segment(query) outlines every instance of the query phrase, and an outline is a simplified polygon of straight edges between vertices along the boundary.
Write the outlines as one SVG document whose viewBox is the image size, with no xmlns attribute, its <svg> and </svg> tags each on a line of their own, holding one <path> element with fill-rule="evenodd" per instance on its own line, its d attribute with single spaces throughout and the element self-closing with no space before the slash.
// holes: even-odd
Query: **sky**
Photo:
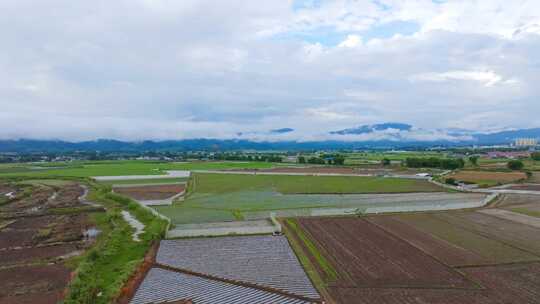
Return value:
<svg viewBox="0 0 540 304">
<path fill-rule="evenodd" d="M 55 0 L 1 0 L 0 5 L 0 139 L 34 138 L 76 141 L 109 138 L 124 140 L 204 138 L 242 138 L 258 140 L 311 140 L 336 139 L 327 132 L 361 125 L 385 122 L 411 123 L 426 138 L 444 138 L 446 129 L 465 129 L 485 132 L 514 128 L 540 127 L 540 0 L 333 0 L 272 1 L 214 0 L 105 0 L 83 1 Z M 294 132 L 275 134 L 268 130 L 291 127 Z"/>
</svg>

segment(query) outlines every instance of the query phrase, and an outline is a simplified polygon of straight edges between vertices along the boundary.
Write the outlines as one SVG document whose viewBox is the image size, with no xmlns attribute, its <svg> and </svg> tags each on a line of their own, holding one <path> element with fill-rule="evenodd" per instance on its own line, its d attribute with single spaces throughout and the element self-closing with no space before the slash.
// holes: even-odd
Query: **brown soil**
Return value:
<svg viewBox="0 0 540 304">
<path fill-rule="evenodd" d="M 495 202 L 494 207 L 501 207 L 505 208 L 507 207 L 511 208 L 518 207 L 522 205 L 531 204 L 540 204 L 540 196 L 535 195 L 517 194 L 504 194 L 500 199 Z"/>
<path fill-rule="evenodd" d="M 457 173 L 448 176 L 460 181 L 479 183 L 486 181 L 493 181 L 501 183 L 508 183 L 518 181 L 527 178 L 526 174 L 522 172 L 500 172 L 478 171 L 461 171 Z"/>
<path fill-rule="evenodd" d="M 436 216 L 452 224 L 463 228 L 492 239 L 497 240 L 529 252 L 535 253 L 540 258 L 540 230 L 531 226 L 525 225 L 511 221 L 502 219 L 492 216 L 476 212 L 465 212 L 467 213 L 440 214 Z"/>
<path fill-rule="evenodd" d="M 46 204 L 49 198 L 53 195 L 54 191 L 52 188 L 38 187 L 34 189 L 31 195 L 2 206 L 0 208 L 0 212 L 26 212 L 33 208 L 36 209 L 42 209 L 46 207 Z"/>
<path fill-rule="evenodd" d="M 490 262 L 480 255 L 464 248 L 454 245 L 443 240 L 439 239 L 428 233 L 421 231 L 410 225 L 398 220 L 396 217 L 386 216 L 377 216 L 367 219 L 371 222 L 402 239 L 430 255 L 436 257 L 444 263 L 451 266 L 474 265 L 490 263 Z"/>
<path fill-rule="evenodd" d="M 66 244 L 62 245 L 58 245 L 42 247 L 33 247 L 24 249 L 10 250 L 6 250 L 0 251 L 0 266 L 5 266 L 19 264 L 24 263 L 53 261 L 64 255 L 74 252 L 78 250 L 77 246 L 72 244 Z"/>
<path fill-rule="evenodd" d="M 338 279 L 335 283 L 326 281 L 326 289 L 336 303 L 406 304 L 481 304 L 540 303 L 540 261 L 507 263 L 499 265 L 480 265 L 486 262 L 475 253 L 435 237 L 428 231 L 420 231 L 408 222 L 402 222 L 398 216 L 371 216 L 363 219 L 355 218 L 299 218 L 300 226 L 317 245 L 324 256 L 331 262 L 338 273 Z M 480 235 L 512 245 L 517 250 L 521 249 L 540 254 L 540 230 L 524 225 L 503 220 L 476 212 L 448 212 L 428 215 Z M 411 247 L 401 244 L 403 241 Z"/>
<path fill-rule="evenodd" d="M 540 303 L 540 263 L 533 263 L 529 264 L 524 264 L 502 265 L 487 267 L 479 267 L 462 269 L 466 274 L 472 277 L 485 288 L 490 291 L 490 295 L 491 303 Z"/>
<path fill-rule="evenodd" d="M 59 265 L 47 265 L 45 266 L 25 266 L 21 267 L 4 269 L 0 270 L 0 303 L 19 304 L 33 303 L 40 304 L 53 304 L 58 302 L 62 297 L 62 293 L 70 278 L 70 270 L 63 266 Z"/>
<path fill-rule="evenodd" d="M 517 185 L 509 187 L 508 189 L 517 190 L 535 191 L 540 191 L 540 184 L 536 185 L 528 184 L 530 185 Z"/>
<path fill-rule="evenodd" d="M 336 262 L 338 273 L 344 274 L 337 282 L 332 283 L 332 287 L 360 287 L 364 288 L 377 287 L 404 287 L 463 288 L 472 287 L 472 283 L 457 272 L 434 259 L 430 256 L 406 242 L 388 233 L 365 220 L 356 218 L 302 218 L 299 222 L 304 229 L 312 236 L 316 236 L 316 240 L 320 246 L 328 251 L 332 261 Z"/>
<path fill-rule="evenodd" d="M 84 189 L 80 185 L 76 184 L 70 184 L 61 187 L 57 192 L 55 199 L 48 202 L 49 208 L 67 207 L 71 207 L 76 206 L 81 204 L 78 198 L 83 195 Z"/>
<path fill-rule="evenodd" d="M 36 231 L 28 230 L 22 230 L 3 229 L 0 233 L 0 248 L 4 248 L 24 246 L 31 246 L 33 242 L 33 237 Z"/>
<path fill-rule="evenodd" d="M 78 213 L 62 215 L 52 214 L 48 211 L 52 208 L 74 207 L 79 205 L 78 198 L 83 193 L 83 189 L 77 185 L 67 185 L 58 189 L 55 197 L 51 198 L 54 192 L 53 188 L 41 187 L 34 187 L 31 195 L 0 206 L 1 215 L 10 221 L 3 220 L 9 224 L 0 231 L 0 267 L 5 268 L 0 271 L 0 303 L 36 303 L 40 304 L 57 303 L 62 299 L 64 290 L 70 280 L 70 270 L 62 265 L 64 257 L 79 253 L 91 244 L 92 240 L 84 239 L 83 233 L 94 225 L 83 209 Z M 76 213 L 77 208 L 68 208 Z M 44 266 L 30 266 L 39 264 Z"/>
<path fill-rule="evenodd" d="M 124 195 L 136 200 L 154 200 L 167 199 L 177 194 L 182 192 L 185 188 L 185 184 L 176 184 L 172 185 L 153 185 L 145 186 L 123 187 L 115 187 L 114 192 Z"/>
</svg>

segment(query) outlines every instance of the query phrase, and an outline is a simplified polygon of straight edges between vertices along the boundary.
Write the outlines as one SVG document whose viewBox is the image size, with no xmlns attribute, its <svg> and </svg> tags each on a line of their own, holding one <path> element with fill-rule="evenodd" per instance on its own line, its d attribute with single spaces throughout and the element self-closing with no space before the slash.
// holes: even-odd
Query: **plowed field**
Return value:
<svg viewBox="0 0 540 304">
<path fill-rule="evenodd" d="M 182 192 L 185 188 L 185 184 L 174 184 L 170 185 L 154 185 L 144 186 L 122 187 L 115 187 L 114 190 L 115 192 L 120 194 L 125 195 L 136 200 L 155 200 L 166 199 L 174 196 Z"/>
<path fill-rule="evenodd" d="M 299 218 L 298 225 L 302 230 L 286 230 L 295 242 L 301 241 L 300 233 L 308 237 L 299 248 L 301 256 L 305 255 L 319 274 L 324 283 L 318 286 L 337 303 L 396 304 L 536 304 L 540 303 L 540 253 L 538 249 L 540 231 L 525 225 L 500 219 L 477 212 L 444 212 L 446 213 L 375 216 L 360 218 Z M 325 274 L 329 267 L 317 261 L 328 261 L 337 274 L 331 281 Z"/>
</svg>

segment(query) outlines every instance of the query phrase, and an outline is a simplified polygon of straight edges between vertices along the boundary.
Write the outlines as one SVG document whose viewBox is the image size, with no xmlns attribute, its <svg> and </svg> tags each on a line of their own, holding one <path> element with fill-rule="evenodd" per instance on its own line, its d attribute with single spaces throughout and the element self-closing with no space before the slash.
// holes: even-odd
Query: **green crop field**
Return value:
<svg viewBox="0 0 540 304">
<path fill-rule="evenodd" d="M 233 174 L 193 174 L 193 183 L 196 192 L 203 193 L 227 193 L 239 191 L 272 190 L 284 194 L 333 194 L 356 193 L 390 193 L 423 192 L 440 191 L 440 188 L 424 180 L 358 176 L 360 177 L 338 176 L 308 176 L 286 175 L 255 175 Z"/>
<path fill-rule="evenodd" d="M 4 165 L 0 167 L 0 177 L 22 176 L 35 178 L 46 177 L 80 177 L 103 176 L 145 175 L 164 175 L 166 170 L 210 170 L 233 169 L 252 169 L 271 168 L 277 166 L 283 166 L 283 164 L 270 163 L 264 162 L 163 162 L 139 161 L 103 161 L 101 162 L 85 162 L 63 163 L 25 164 Z"/>
<path fill-rule="evenodd" d="M 190 179 L 186 178 L 156 178 L 152 179 L 136 179 L 118 180 L 100 181 L 101 184 L 112 185 L 136 185 L 141 184 L 139 185 L 148 184 L 167 184 L 187 182 Z"/>
<path fill-rule="evenodd" d="M 168 217 L 176 224 L 198 223 L 263 218 L 268 217 L 270 212 L 277 211 L 288 214 L 302 214 L 306 209 L 315 208 L 362 208 L 369 204 L 354 194 L 382 193 L 425 192 L 443 191 L 445 190 L 423 180 L 417 180 L 371 177 L 309 176 L 261 175 L 219 174 L 212 174 L 194 173 L 188 191 L 188 197 L 182 202 L 169 206 L 155 206 L 156 210 Z"/>
</svg>

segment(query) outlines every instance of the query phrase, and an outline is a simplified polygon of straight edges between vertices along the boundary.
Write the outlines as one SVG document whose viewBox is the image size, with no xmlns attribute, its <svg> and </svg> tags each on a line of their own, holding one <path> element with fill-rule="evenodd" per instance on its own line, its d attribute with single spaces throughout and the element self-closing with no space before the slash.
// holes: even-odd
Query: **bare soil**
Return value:
<svg viewBox="0 0 540 304">
<path fill-rule="evenodd" d="M 115 187 L 114 192 L 124 195 L 136 200 L 154 200 L 167 199 L 172 197 L 180 193 L 185 190 L 185 184 L 172 184 L 170 185 L 151 185 L 145 186 L 123 187 Z"/>
<path fill-rule="evenodd" d="M 472 287 L 471 283 L 459 273 L 406 242 L 390 234 L 365 220 L 357 218 L 302 218 L 299 223 L 310 235 L 315 236 L 319 245 L 327 250 L 331 256 L 331 260 L 335 262 L 339 273 L 345 274 L 331 286 L 340 287 L 361 287 L 365 288 L 384 287 L 463 288 Z"/>
<path fill-rule="evenodd" d="M 378 216 L 367 219 L 371 222 L 402 239 L 430 255 L 436 257 L 444 263 L 453 266 L 476 265 L 490 263 L 487 259 L 480 255 L 474 252 L 453 244 L 422 231 L 404 222 L 400 221 L 397 217 L 389 216 Z"/>
<path fill-rule="evenodd" d="M 518 181 L 523 180 L 527 178 L 526 174 L 522 172 L 501 172 L 479 171 L 461 171 L 457 173 L 448 176 L 460 181 L 476 183 L 480 183 L 488 181 L 492 181 L 500 183 L 509 183 Z"/>
<path fill-rule="evenodd" d="M 79 254 L 94 241 L 84 238 L 84 232 L 94 226 L 86 209 L 70 208 L 82 206 L 78 199 L 84 191 L 79 185 L 70 184 L 57 188 L 42 186 L 34 186 L 29 196 L 12 201 L 0 206 L 0 218 L 6 223 L 0 231 L 0 304 L 7 303 L 13 304 L 32 303 L 44 304 L 57 303 L 62 299 L 64 290 L 70 280 L 70 270 L 64 266 L 64 262 L 67 257 Z M 59 214 L 55 212 L 64 208 L 71 210 L 69 214 Z"/>
<path fill-rule="evenodd" d="M 70 278 L 70 270 L 61 265 L 47 265 L 43 266 L 25 266 L 14 268 L 9 268 L 0 270 L 0 304 L 24 304 L 28 303 L 37 304 L 53 304 L 59 302 L 62 298 L 62 293 Z"/>
<path fill-rule="evenodd" d="M 517 190 L 536 191 L 540 191 L 540 184 L 535 185 L 531 184 L 527 184 L 529 185 L 517 185 L 509 187 L 508 188 L 508 189 Z"/>
<path fill-rule="evenodd" d="M 338 273 L 338 280 L 334 282 L 326 282 L 326 290 L 336 303 L 406 304 L 511 304 L 515 303 L 540 304 L 540 261 L 536 260 L 524 261 L 517 259 L 513 262 L 506 260 L 497 266 L 497 260 L 488 259 L 467 247 L 461 247 L 440 238 L 424 229 L 420 230 L 416 226 L 419 220 L 436 219 L 438 224 L 446 223 L 445 232 L 452 225 L 465 232 L 497 242 L 504 242 L 516 250 L 526 250 L 531 253 L 540 254 L 540 230 L 475 212 L 447 212 L 443 213 L 425 214 L 419 217 L 411 215 L 372 216 L 364 218 L 299 218 L 300 226 L 315 243 L 327 260 L 331 261 Z M 450 234 L 446 236 L 460 244 L 459 235 Z M 305 250 L 312 262 L 317 260 Z M 433 224 L 419 226 L 436 228 Z M 318 269 L 319 273 L 323 274 L 322 269 Z M 499 247 L 492 246 L 493 251 Z M 491 265 L 484 264 L 487 260 Z"/>
</svg>

